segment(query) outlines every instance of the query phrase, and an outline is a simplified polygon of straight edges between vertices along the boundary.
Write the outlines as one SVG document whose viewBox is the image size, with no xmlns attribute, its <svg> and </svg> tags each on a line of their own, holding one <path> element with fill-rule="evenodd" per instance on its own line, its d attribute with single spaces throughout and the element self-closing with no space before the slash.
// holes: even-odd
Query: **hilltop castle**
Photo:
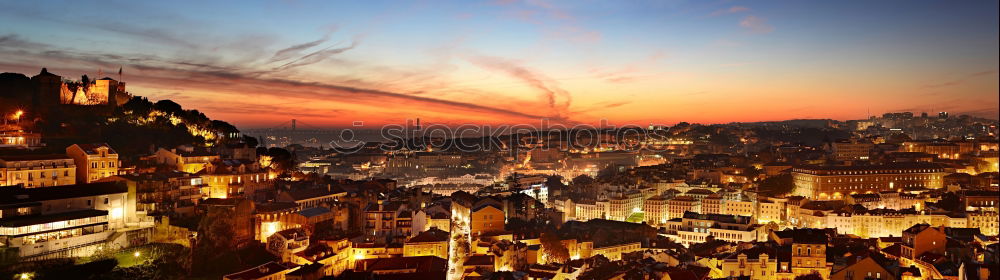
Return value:
<svg viewBox="0 0 1000 280">
<path fill-rule="evenodd" d="M 73 105 L 113 105 L 115 106 L 126 103 L 130 96 L 125 89 L 125 83 L 107 77 L 92 81 L 84 81 L 80 82 L 64 81 L 61 76 L 50 73 L 44 67 L 39 74 L 31 77 L 31 81 L 36 85 L 36 96 L 41 104 L 52 105 L 56 104 Z"/>
</svg>

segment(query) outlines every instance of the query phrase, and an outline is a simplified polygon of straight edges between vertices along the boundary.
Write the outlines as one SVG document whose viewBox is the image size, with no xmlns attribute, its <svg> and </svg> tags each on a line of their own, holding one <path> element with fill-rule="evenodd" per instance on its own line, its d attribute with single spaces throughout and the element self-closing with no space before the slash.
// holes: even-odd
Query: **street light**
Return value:
<svg viewBox="0 0 1000 280">
<path fill-rule="evenodd" d="M 133 253 L 133 256 L 137 258 L 140 257 L 141 253 L 138 251 L 137 251 Z"/>
<path fill-rule="evenodd" d="M 14 124 L 19 123 L 20 118 L 24 113 L 24 111 L 22 110 L 18 110 L 12 114 L 10 118 L 6 117 L 2 118 L 4 119 L 4 123 L 7 124 L 9 119 L 13 119 L 17 122 Z"/>
</svg>

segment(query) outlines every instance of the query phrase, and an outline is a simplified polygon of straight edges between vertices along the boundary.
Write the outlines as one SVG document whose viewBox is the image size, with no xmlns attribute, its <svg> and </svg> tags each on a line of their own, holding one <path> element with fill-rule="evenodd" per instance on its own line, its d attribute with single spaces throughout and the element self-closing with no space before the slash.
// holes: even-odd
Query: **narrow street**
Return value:
<svg viewBox="0 0 1000 280">
<path fill-rule="evenodd" d="M 448 276 L 447 280 L 457 280 L 461 279 L 464 271 L 462 267 L 469 253 L 469 249 L 471 246 L 469 238 L 469 224 L 468 217 L 459 214 L 453 210 L 449 243 Z"/>
</svg>

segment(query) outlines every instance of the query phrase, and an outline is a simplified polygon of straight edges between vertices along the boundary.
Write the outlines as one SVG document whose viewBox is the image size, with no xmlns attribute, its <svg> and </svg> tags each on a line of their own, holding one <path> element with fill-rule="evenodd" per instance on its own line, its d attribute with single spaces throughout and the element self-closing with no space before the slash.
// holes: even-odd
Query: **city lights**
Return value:
<svg viewBox="0 0 1000 280">
<path fill-rule="evenodd" d="M 1000 103 L 997 48 L 998 1 L 553 1 L 549 0 L 409 1 L 282 1 L 264 2 L 179 1 L 118 1 L 98 4 L 10 1 L 0 4 L 0 84 L 0 276 L 12 279 L 415 279 L 438 280 L 525 279 L 829 280 L 996 280 L 1000 252 Z"/>
</svg>

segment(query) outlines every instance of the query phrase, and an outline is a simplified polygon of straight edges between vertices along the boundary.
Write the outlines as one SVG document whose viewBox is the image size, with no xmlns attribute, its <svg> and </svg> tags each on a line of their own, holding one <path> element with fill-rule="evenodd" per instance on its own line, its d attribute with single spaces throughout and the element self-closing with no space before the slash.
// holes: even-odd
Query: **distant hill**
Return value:
<svg viewBox="0 0 1000 280">
<path fill-rule="evenodd" d="M 7 112 L 17 110 L 14 108 L 23 108 L 31 105 L 32 100 L 35 90 L 34 86 L 29 77 L 19 73 L 11 73 L 0 73 L 0 112 Z"/>
</svg>

